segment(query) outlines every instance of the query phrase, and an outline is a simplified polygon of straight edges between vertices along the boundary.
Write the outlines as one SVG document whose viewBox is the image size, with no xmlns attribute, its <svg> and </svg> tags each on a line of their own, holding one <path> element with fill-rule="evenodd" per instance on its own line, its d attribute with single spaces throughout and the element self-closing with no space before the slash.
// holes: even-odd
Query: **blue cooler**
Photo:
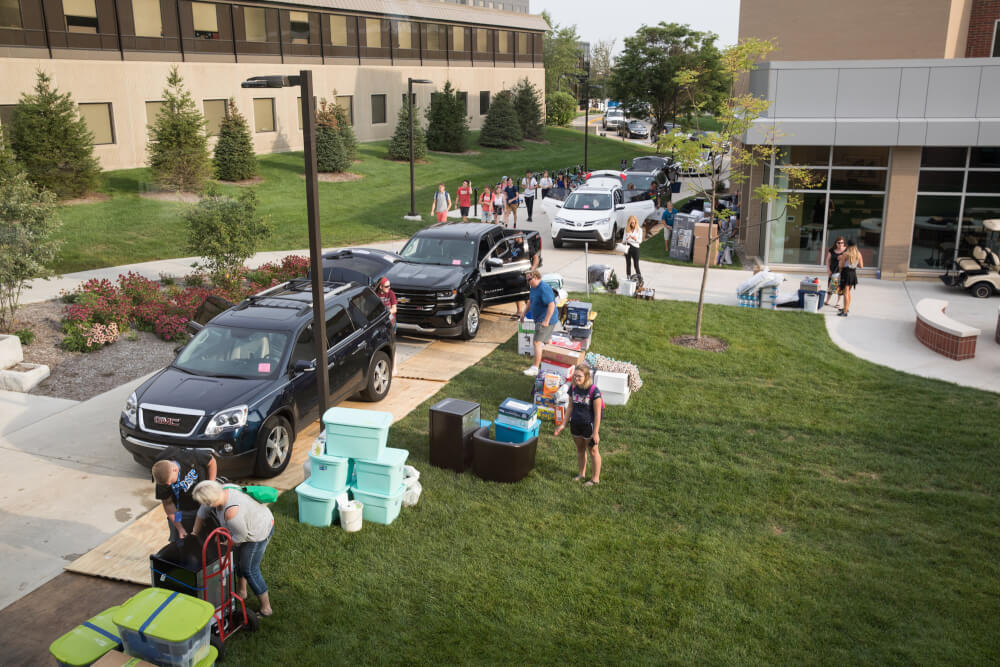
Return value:
<svg viewBox="0 0 1000 667">
<path fill-rule="evenodd" d="M 537 415 L 534 415 L 528 420 L 513 417 L 503 414 L 499 414 L 495 420 L 496 424 L 501 424 L 507 426 L 512 426 L 529 430 L 537 424 Z"/>
<path fill-rule="evenodd" d="M 539 436 L 540 424 L 537 420 L 532 428 L 528 429 L 497 423 L 495 425 L 495 439 L 500 442 L 504 442 L 517 444 L 525 442 Z"/>
</svg>

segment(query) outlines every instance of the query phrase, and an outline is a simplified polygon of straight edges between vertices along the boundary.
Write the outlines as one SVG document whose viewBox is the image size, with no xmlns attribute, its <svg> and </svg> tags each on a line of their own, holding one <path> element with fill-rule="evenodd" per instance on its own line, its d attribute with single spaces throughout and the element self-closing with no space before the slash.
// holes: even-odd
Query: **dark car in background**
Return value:
<svg viewBox="0 0 1000 667">
<path fill-rule="evenodd" d="M 649 131 L 645 124 L 638 120 L 631 120 L 619 126 L 619 135 L 629 138 L 648 138 L 649 134 Z"/>
<path fill-rule="evenodd" d="M 210 319 L 181 350 L 170 365 L 140 385 L 129 397 L 120 415 L 119 426 L 121 442 L 137 462 L 148 467 L 169 445 L 208 451 L 217 459 L 220 473 L 232 477 L 252 475 L 272 478 L 288 466 L 296 433 L 317 418 L 316 372 L 328 372 L 331 406 L 360 392 L 365 400 L 378 401 L 388 395 L 395 353 L 393 329 L 387 308 L 366 284 L 325 282 L 327 360 L 317 365 L 313 332 L 311 281 L 300 279 L 281 284 L 248 298 Z"/>
<path fill-rule="evenodd" d="M 651 171 L 638 171 L 630 169 L 624 172 L 626 177 L 625 184 L 625 201 L 639 201 L 653 198 L 653 188 L 655 184 L 655 193 L 657 198 L 664 197 L 670 193 L 670 183 L 666 171 L 662 169 L 655 169 Z"/>
<path fill-rule="evenodd" d="M 342 282 L 354 282 L 368 285 L 374 289 L 379 281 L 400 258 L 397 254 L 388 251 L 366 248 L 346 248 L 328 252 L 323 254 L 323 281 Z"/>
</svg>

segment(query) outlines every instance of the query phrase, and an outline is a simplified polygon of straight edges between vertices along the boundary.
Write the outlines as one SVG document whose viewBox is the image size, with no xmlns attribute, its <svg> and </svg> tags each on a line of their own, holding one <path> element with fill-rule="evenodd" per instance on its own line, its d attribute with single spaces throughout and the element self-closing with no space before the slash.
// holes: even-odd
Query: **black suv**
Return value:
<svg viewBox="0 0 1000 667">
<path fill-rule="evenodd" d="M 138 463 L 149 466 L 164 448 L 172 445 L 209 450 L 218 460 L 220 473 L 234 478 L 253 474 L 268 478 L 283 472 L 290 459 L 296 432 L 317 418 L 316 371 L 311 285 L 308 280 L 293 280 L 255 295 L 213 317 L 179 353 L 171 364 L 138 387 L 129 398 L 120 416 L 120 441 Z M 394 334 L 387 309 L 369 287 L 351 283 L 325 282 L 326 331 L 328 344 L 329 404 L 335 404 L 359 392 L 365 400 L 380 401 L 390 390 L 394 352 Z"/>
<path fill-rule="evenodd" d="M 481 309 L 492 305 L 528 299 L 529 288 L 525 275 L 537 254 L 540 267 L 541 239 L 537 231 L 506 229 L 497 225 L 481 223 L 441 223 L 427 228 L 414 235 L 400 252 L 399 259 L 385 274 L 390 280 L 397 299 L 397 323 L 400 331 L 474 338 L 479 330 Z"/>
</svg>

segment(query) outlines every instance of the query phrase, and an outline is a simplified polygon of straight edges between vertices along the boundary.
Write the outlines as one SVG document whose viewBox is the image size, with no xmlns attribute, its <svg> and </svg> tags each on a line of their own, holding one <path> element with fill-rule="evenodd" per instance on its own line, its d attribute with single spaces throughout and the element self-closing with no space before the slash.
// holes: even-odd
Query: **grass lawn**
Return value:
<svg viewBox="0 0 1000 667">
<path fill-rule="evenodd" d="M 587 489 L 571 481 L 576 458 L 569 434 L 541 436 L 535 472 L 517 485 L 494 484 L 428 466 L 428 407 L 447 395 L 480 401 L 489 419 L 504 396 L 527 398 L 530 387 L 512 340 L 458 377 L 390 431 L 390 446 L 406 448 L 422 475 L 423 497 L 390 527 L 367 524 L 357 535 L 297 524 L 295 493 L 285 493 L 274 507 L 278 528 L 263 563 L 276 611 L 257 635 L 239 638 L 230 649 L 232 663 L 250 665 L 348 663 L 477 664 L 611 663 L 615 664 L 996 663 L 1000 658 L 996 632 L 1000 584 L 1000 458 L 990 424 L 1000 406 L 996 395 L 911 376 L 861 361 L 831 344 L 820 317 L 706 305 L 706 332 L 727 339 L 731 349 L 721 354 L 671 347 L 669 337 L 693 331 L 695 304 L 596 297 L 595 350 L 638 363 L 646 386 L 624 407 L 608 408 L 601 431 L 604 468 L 601 487 Z"/>
<path fill-rule="evenodd" d="M 189 255 L 181 212 L 188 205 L 139 198 L 138 194 L 152 189 L 148 168 L 105 172 L 103 191 L 112 197 L 109 201 L 63 207 L 60 212 L 64 224 L 58 235 L 64 244 L 52 268 L 61 273 Z M 363 180 L 341 183 L 319 183 L 324 246 L 345 245 L 408 237 L 423 225 L 402 220 L 409 209 L 409 165 L 384 159 L 388 142 L 361 143 L 359 160 L 350 171 L 363 175 Z M 428 154 L 427 163 L 416 165 L 417 209 L 429 221 L 430 197 L 439 182 L 444 181 L 453 194 L 464 178 L 470 178 L 475 187 L 496 183 L 500 177 L 522 175 L 528 169 L 560 170 L 583 161 L 582 135 L 569 129 L 546 128 L 547 143 L 526 142 L 522 150 L 485 149 L 475 144 L 479 132 L 473 133 L 472 150 L 480 151 L 479 155 Z M 302 249 L 308 246 L 302 152 L 262 155 L 259 161 L 264 182 L 256 187 L 260 212 L 270 215 L 275 229 L 272 237 L 261 245 L 260 250 Z M 647 152 L 646 148 L 609 139 L 590 138 L 590 165 L 610 166 Z M 225 190 L 237 192 L 237 186 L 226 186 Z"/>
<path fill-rule="evenodd" d="M 640 262 L 649 261 L 680 266 L 703 266 L 700 264 L 695 264 L 669 257 L 664 247 L 663 238 L 661 232 L 642 243 L 640 250 Z M 717 265 L 710 268 L 743 270 L 743 267 L 735 251 L 732 253 L 733 265 Z"/>
</svg>

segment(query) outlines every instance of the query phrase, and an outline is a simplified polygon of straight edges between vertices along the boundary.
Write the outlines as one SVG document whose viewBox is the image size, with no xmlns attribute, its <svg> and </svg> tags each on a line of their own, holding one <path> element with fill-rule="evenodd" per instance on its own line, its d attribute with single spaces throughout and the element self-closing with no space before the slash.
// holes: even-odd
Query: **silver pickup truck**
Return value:
<svg viewBox="0 0 1000 667">
<path fill-rule="evenodd" d="M 624 111 L 620 109 L 614 108 L 606 111 L 602 118 L 602 127 L 605 131 L 610 128 L 616 129 L 626 122 Z"/>
</svg>

